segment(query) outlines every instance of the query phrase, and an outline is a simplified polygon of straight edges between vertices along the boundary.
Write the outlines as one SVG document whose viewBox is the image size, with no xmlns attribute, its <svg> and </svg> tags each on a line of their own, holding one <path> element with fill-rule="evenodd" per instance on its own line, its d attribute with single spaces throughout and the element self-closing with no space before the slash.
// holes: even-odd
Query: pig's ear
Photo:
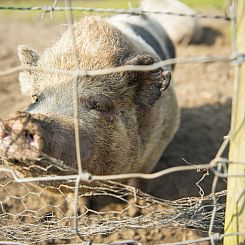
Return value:
<svg viewBox="0 0 245 245">
<path fill-rule="evenodd" d="M 162 92 L 168 88 L 171 79 L 171 75 L 170 71 L 164 70 L 163 68 L 159 68 L 151 71 L 139 71 L 134 74 L 132 81 L 136 88 L 136 92 L 135 96 L 136 102 L 140 107 L 145 108 L 153 105 L 160 97 Z M 154 58 L 150 55 L 146 54 L 142 54 L 132 58 L 126 61 L 126 65 L 151 65 L 155 62 Z"/>
<path fill-rule="evenodd" d="M 37 63 L 40 57 L 37 51 L 26 46 L 22 45 L 21 45 L 19 46 L 18 47 L 18 55 L 20 60 L 23 65 L 37 66 Z M 22 71 L 24 72 L 20 72 L 19 77 L 20 85 L 22 93 L 23 94 L 27 95 L 31 95 L 33 92 L 33 80 L 31 74 L 31 72 L 27 71 Z"/>
<path fill-rule="evenodd" d="M 23 45 L 19 45 L 18 48 L 18 55 L 20 60 L 23 65 L 27 65 L 36 66 L 40 56 L 37 51 L 33 49 Z"/>
</svg>

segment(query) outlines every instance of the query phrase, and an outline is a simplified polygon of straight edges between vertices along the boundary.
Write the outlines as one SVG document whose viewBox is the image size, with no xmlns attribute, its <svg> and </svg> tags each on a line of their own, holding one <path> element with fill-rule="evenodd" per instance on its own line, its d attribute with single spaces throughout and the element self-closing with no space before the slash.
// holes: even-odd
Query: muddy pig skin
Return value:
<svg viewBox="0 0 245 245">
<path fill-rule="evenodd" d="M 176 131 L 179 120 L 179 111 L 171 79 L 171 66 L 151 71 L 131 71 L 115 73 L 99 76 L 92 76 L 80 77 L 78 81 L 78 117 L 80 137 L 80 152 L 83 169 L 97 175 L 139 172 L 147 173 L 151 172 Z M 23 93 L 32 96 L 33 102 L 26 111 L 13 114 L 7 119 L 0 122 L 0 155 L 5 158 L 14 160 L 17 162 L 34 161 L 46 156 L 61 160 L 65 166 L 77 169 L 73 121 L 73 76 L 45 72 L 45 69 L 56 69 L 73 70 L 77 69 L 70 28 L 68 29 L 55 44 L 41 55 L 33 49 L 22 45 L 18 47 L 18 54 L 22 64 L 34 66 L 42 69 L 42 71 L 25 71 L 20 73 L 19 79 Z M 92 16 L 84 18 L 73 25 L 79 68 L 90 70 L 103 69 L 125 65 L 149 65 L 164 59 L 174 57 L 174 48 L 167 34 L 157 22 L 152 18 L 144 16 L 131 16 L 121 15 L 107 19 Z"/>
</svg>

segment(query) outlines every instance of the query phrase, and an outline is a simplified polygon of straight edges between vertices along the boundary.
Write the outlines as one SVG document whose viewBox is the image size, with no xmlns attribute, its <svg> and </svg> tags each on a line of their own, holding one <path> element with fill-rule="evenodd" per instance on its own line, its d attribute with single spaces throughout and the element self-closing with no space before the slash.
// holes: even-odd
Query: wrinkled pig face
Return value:
<svg viewBox="0 0 245 245">
<path fill-rule="evenodd" d="M 134 162 L 140 153 L 140 139 L 137 133 L 137 120 L 136 109 L 131 97 L 126 98 L 121 95 L 109 90 L 103 85 L 106 81 L 101 81 L 101 77 L 93 77 L 89 78 L 80 78 L 77 89 L 78 101 L 78 117 L 80 136 L 80 140 L 82 164 L 87 171 L 98 174 L 105 173 L 114 173 L 118 162 L 125 163 L 125 167 L 130 162 Z M 33 102 L 28 106 L 27 111 L 35 118 L 38 116 L 40 120 L 39 124 L 42 129 L 41 137 L 44 142 L 42 151 L 55 158 L 60 159 L 67 165 L 74 166 L 76 162 L 74 132 L 73 125 L 74 122 L 73 117 L 73 81 L 71 77 L 67 82 L 58 83 L 40 91 L 36 91 L 32 94 Z M 35 79 L 30 76 L 29 79 Z M 48 120 L 49 124 L 45 125 Z"/>
<path fill-rule="evenodd" d="M 144 149 L 139 124 L 145 124 L 141 117 L 143 111 L 150 111 L 161 95 L 161 90 L 167 88 L 170 80 L 170 73 L 159 69 L 153 72 L 130 72 L 90 77 L 80 77 L 77 82 L 78 112 L 80 139 L 80 151 L 83 168 L 94 174 L 101 174 L 120 173 L 134 171 L 134 166 Z M 24 139 L 20 137 L 16 140 L 23 146 L 30 144 L 35 152 L 34 157 L 39 157 L 42 153 L 61 160 L 68 166 L 76 166 L 75 145 L 73 123 L 73 78 L 66 75 L 60 75 L 41 72 L 26 72 L 20 73 L 20 79 L 22 91 L 31 95 L 33 99 L 33 103 L 29 105 L 26 114 L 17 115 L 17 119 L 11 119 L 2 128 L 2 136 L 6 142 L 10 136 L 6 129 L 13 125 L 22 123 L 25 117 L 31 118 L 25 126 L 29 136 Z M 94 50 L 88 47 L 81 49 L 80 68 L 95 69 L 127 64 L 144 65 L 155 63 L 156 59 L 152 54 L 142 52 L 139 54 L 132 49 L 132 43 L 126 43 L 123 36 L 113 31 L 113 36 L 108 36 L 107 26 L 105 37 L 100 29 L 100 36 L 95 40 L 100 42 L 93 45 L 94 40 L 87 41 L 87 45 L 98 46 L 98 51 L 94 54 Z M 21 46 L 19 50 L 19 56 L 22 63 L 44 68 L 74 69 L 75 65 L 70 60 L 70 51 L 54 48 L 40 57 L 35 50 Z M 30 155 L 29 151 L 25 156 L 21 158 L 27 159 Z M 106 50 L 103 50 L 103 43 L 107 43 Z M 12 159 L 17 157 L 13 155 L 16 148 L 12 152 Z M 114 37 L 114 44 L 109 44 Z M 102 37 L 107 40 L 97 40 Z M 143 131 L 149 130 L 143 127 Z M 83 41 L 80 46 L 85 45 Z M 90 38 L 87 33 L 86 38 Z M 98 57 L 98 52 L 102 52 Z"/>
</svg>

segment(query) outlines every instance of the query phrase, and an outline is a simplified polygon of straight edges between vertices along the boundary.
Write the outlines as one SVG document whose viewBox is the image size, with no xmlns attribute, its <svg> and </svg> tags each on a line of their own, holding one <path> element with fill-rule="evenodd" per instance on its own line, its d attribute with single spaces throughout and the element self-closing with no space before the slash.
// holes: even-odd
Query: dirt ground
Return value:
<svg viewBox="0 0 245 245">
<path fill-rule="evenodd" d="M 230 121 L 230 114 L 232 87 L 232 72 L 229 64 L 217 63 L 212 64 L 187 64 L 177 65 L 174 74 L 174 81 L 178 99 L 181 109 L 181 122 L 179 130 L 157 166 L 156 170 L 178 165 L 194 164 L 201 163 L 208 163 L 215 155 L 222 141 L 224 136 L 228 133 Z M 15 19 L 6 21 L 0 17 L 0 71 L 19 65 L 16 49 L 17 45 L 22 44 L 29 45 L 34 48 L 41 51 L 50 46 L 54 40 L 58 39 L 58 34 L 67 27 L 56 24 L 48 24 L 41 21 L 33 21 L 32 23 Z M 181 57 L 185 56 L 228 55 L 230 52 L 229 29 L 229 23 L 221 21 L 210 20 L 202 22 L 205 26 L 205 39 L 202 44 L 194 45 L 180 45 L 177 49 L 177 56 Z M 166 199 L 174 199 L 191 196 L 199 196 L 199 189 L 196 184 L 203 174 L 195 171 L 190 172 L 182 172 L 169 175 L 150 181 L 146 182 L 147 190 L 145 190 L 155 196 Z M 139 239 L 146 244 L 154 244 L 194 238 L 200 236 L 197 232 L 168 229 L 155 230 L 148 234 L 147 231 L 137 233 L 131 230 L 111 235 L 109 238 L 101 237 L 101 241 L 115 241 L 118 239 Z M 0 78 L 0 118 L 5 118 L 8 114 L 25 108 L 28 104 L 30 99 L 21 95 L 17 74 Z M 206 194 L 210 193 L 211 185 L 213 178 L 211 173 L 200 183 Z M 225 181 L 220 181 L 218 189 L 225 189 Z"/>
</svg>

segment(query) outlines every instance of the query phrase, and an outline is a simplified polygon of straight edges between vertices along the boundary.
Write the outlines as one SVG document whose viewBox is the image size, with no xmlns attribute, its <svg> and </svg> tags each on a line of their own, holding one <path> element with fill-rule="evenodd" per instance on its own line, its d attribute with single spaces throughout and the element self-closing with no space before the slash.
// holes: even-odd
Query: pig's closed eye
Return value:
<svg viewBox="0 0 245 245">
<path fill-rule="evenodd" d="M 106 96 L 102 95 L 97 95 L 99 96 L 93 96 L 86 99 L 86 102 L 85 102 L 88 108 L 88 109 L 92 110 L 96 110 L 102 112 L 108 112 L 113 110 L 114 109 L 114 105 L 112 100 Z"/>
<path fill-rule="evenodd" d="M 104 111 L 108 110 L 108 109 L 105 104 L 100 103 L 96 103 L 93 107 L 92 109 L 95 109 L 99 111 Z"/>
</svg>

